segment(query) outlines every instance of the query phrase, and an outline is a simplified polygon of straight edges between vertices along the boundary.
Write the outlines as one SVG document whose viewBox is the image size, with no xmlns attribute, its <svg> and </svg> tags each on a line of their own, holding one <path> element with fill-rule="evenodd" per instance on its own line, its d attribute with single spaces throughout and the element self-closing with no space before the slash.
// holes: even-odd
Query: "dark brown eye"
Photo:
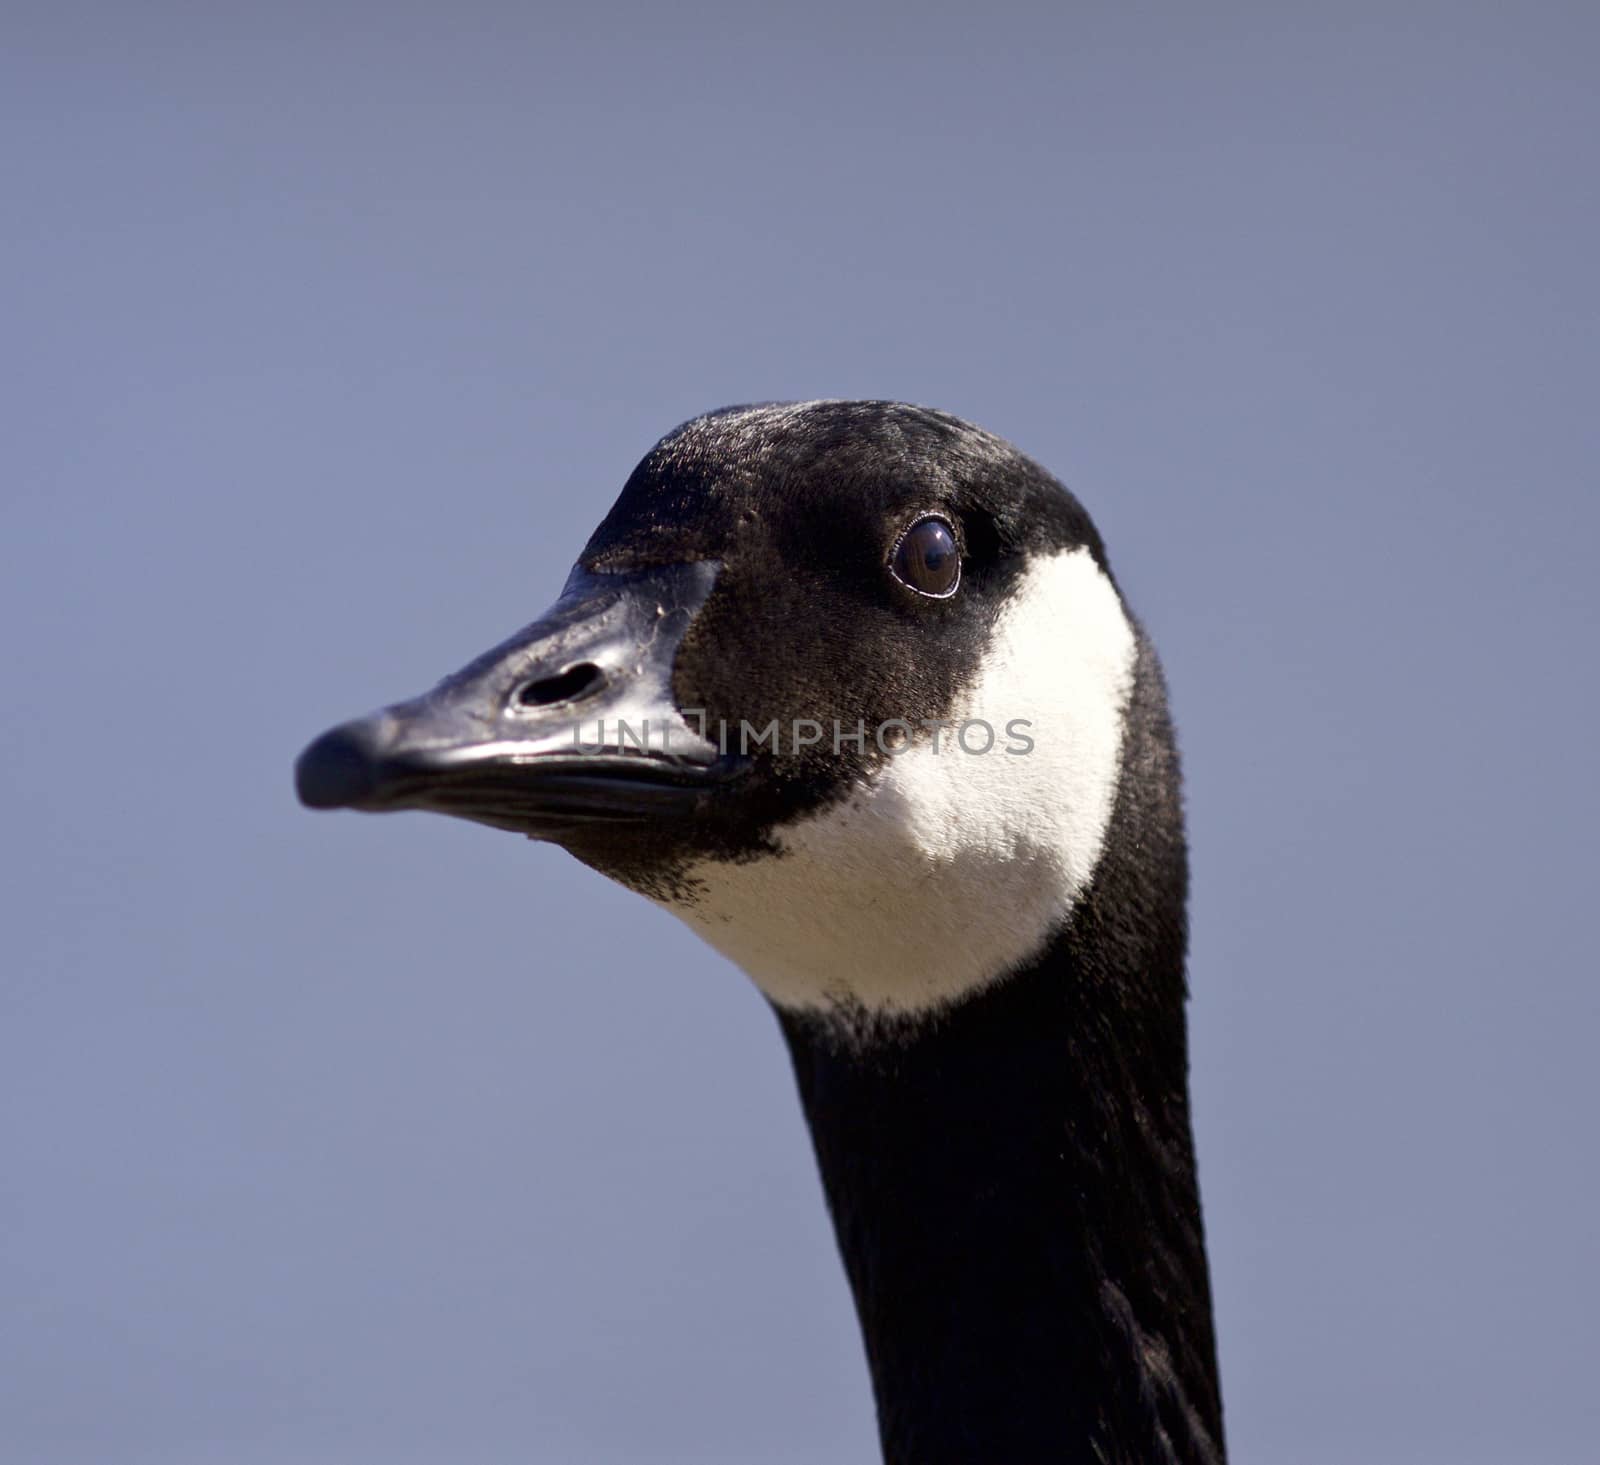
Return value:
<svg viewBox="0 0 1600 1465">
<path fill-rule="evenodd" d="M 932 598 L 944 598 L 954 594 L 960 580 L 960 556 L 953 529 L 945 520 L 930 516 L 914 522 L 902 536 L 893 554 L 892 570 L 896 578 L 910 589 Z"/>
</svg>

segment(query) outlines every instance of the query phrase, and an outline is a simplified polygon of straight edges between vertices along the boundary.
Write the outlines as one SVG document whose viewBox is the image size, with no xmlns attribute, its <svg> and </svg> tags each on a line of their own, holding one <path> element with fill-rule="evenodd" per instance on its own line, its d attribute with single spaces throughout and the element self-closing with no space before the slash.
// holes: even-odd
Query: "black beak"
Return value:
<svg viewBox="0 0 1600 1465">
<path fill-rule="evenodd" d="M 715 562 L 696 562 L 625 573 L 594 574 L 575 569 L 560 599 L 547 615 L 420 697 L 336 727 L 309 744 L 296 763 L 296 792 L 308 808 L 428 809 L 559 842 L 606 826 L 674 822 L 702 814 L 743 761 L 725 756 L 675 703 L 670 683 L 674 657 L 690 622 L 708 597 L 719 567 Z"/>
</svg>

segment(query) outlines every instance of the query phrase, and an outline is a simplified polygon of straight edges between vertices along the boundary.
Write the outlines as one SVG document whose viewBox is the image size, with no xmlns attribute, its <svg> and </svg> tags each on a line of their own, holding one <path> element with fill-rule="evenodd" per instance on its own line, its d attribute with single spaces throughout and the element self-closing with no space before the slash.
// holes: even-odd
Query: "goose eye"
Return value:
<svg viewBox="0 0 1600 1465">
<path fill-rule="evenodd" d="M 892 571 L 896 578 L 909 588 L 929 597 L 944 598 L 954 594 L 960 579 L 960 556 L 954 533 L 949 524 L 940 518 L 926 517 L 912 524 L 902 536 L 893 554 Z"/>
</svg>

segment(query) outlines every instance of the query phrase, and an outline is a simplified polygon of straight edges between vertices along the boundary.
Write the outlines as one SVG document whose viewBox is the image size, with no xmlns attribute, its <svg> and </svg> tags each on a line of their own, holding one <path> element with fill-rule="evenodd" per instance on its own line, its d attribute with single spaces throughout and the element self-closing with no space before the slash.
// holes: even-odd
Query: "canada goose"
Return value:
<svg viewBox="0 0 1600 1465">
<path fill-rule="evenodd" d="M 945 413 L 889 402 L 833 402 L 731 408 L 690 421 L 661 440 L 634 471 L 547 615 L 424 695 L 324 733 L 297 762 L 299 797 L 312 808 L 434 809 L 552 842 L 674 912 L 747 972 L 771 1000 L 788 1046 L 864 1336 L 886 1459 L 892 1462 L 1221 1462 L 1224 1451 L 1210 1296 L 1188 1109 L 1185 992 L 1187 866 L 1177 763 L 1157 657 L 1121 599 L 1092 521 L 1062 485 L 1007 443 Z"/>
</svg>

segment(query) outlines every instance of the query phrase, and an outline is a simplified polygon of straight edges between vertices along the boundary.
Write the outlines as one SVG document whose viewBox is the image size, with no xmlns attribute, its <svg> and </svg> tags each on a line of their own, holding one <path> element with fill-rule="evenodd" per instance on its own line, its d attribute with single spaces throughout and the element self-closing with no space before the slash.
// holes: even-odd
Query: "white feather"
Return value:
<svg viewBox="0 0 1600 1465">
<path fill-rule="evenodd" d="M 741 863 L 702 862 L 691 870 L 693 895 L 667 904 L 784 1008 L 895 1017 L 929 1011 L 995 980 L 1031 957 L 1067 920 L 1099 862 L 1116 790 L 1137 643 L 1116 591 L 1086 549 L 1035 559 L 998 619 L 977 680 L 950 720 L 983 719 L 996 730 L 995 746 L 986 754 L 968 754 L 946 733 L 935 746 L 926 734 L 838 804 L 775 831 L 781 854 Z M 1006 726 L 1018 718 L 1030 723 L 1031 753 L 1007 753 Z M 985 736 L 975 728 L 968 744 L 981 747 Z"/>
</svg>

